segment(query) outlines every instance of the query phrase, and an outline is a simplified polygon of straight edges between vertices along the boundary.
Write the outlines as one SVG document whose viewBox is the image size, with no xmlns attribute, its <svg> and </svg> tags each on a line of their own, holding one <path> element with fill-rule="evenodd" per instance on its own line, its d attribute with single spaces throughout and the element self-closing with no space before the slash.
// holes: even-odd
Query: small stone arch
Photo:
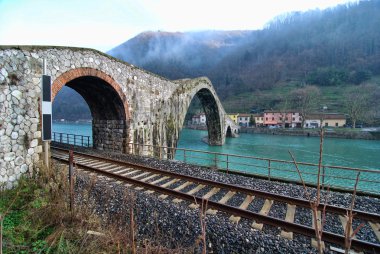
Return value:
<svg viewBox="0 0 380 254">
<path fill-rule="evenodd" d="M 206 122 L 208 133 L 208 138 L 207 142 L 211 145 L 223 145 L 225 138 L 224 128 L 225 124 L 224 123 L 225 119 L 224 118 L 225 114 L 223 109 L 214 89 L 213 88 L 211 82 L 208 78 L 202 77 L 201 78 L 180 80 L 175 81 L 181 85 L 174 94 L 174 97 L 177 97 L 179 108 L 180 119 L 178 127 L 178 134 L 181 130 L 187 113 L 191 102 L 196 95 L 200 101 L 205 113 L 206 117 Z M 176 142 L 172 144 L 174 148 L 176 146 Z M 178 136 L 174 138 L 177 140 Z"/>
<path fill-rule="evenodd" d="M 62 74 L 53 81 L 52 88 L 52 100 L 63 87 L 67 86 L 73 89 L 81 95 L 87 103 L 90 109 L 93 120 L 92 124 L 93 136 L 93 147 L 100 150 L 109 150 L 125 152 L 128 141 L 129 123 L 129 111 L 127 99 L 120 86 L 114 79 L 105 73 L 99 70 L 91 68 L 76 68 L 68 71 Z"/>
</svg>

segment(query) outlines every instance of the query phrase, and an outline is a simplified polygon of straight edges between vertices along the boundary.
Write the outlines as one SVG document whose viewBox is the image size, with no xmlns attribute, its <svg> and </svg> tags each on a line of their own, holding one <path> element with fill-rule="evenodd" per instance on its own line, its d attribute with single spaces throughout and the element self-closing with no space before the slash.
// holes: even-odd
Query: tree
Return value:
<svg viewBox="0 0 380 254">
<path fill-rule="evenodd" d="M 295 109 L 299 110 L 302 117 L 302 129 L 304 126 L 305 120 L 311 112 L 315 111 L 318 107 L 320 99 L 320 91 L 318 87 L 314 86 L 305 86 L 304 88 L 300 88 L 295 90 L 291 93 L 292 104 Z"/>
<path fill-rule="evenodd" d="M 373 96 L 378 96 L 378 92 L 379 88 L 375 85 L 369 84 L 365 84 L 367 85 L 362 85 L 355 87 L 351 89 L 346 92 L 344 97 L 345 99 L 344 104 L 346 112 L 351 120 L 352 122 L 352 127 L 355 128 L 358 121 L 371 121 L 372 112 L 376 105 L 376 98 Z"/>
</svg>

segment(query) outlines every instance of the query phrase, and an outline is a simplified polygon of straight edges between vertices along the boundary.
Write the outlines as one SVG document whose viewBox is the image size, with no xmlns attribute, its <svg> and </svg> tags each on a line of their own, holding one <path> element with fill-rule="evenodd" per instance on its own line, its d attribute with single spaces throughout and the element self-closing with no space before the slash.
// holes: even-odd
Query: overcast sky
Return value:
<svg viewBox="0 0 380 254">
<path fill-rule="evenodd" d="M 252 30 L 261 29 L 268 22 L 277 15 L 293 11 L 305 11 L 311 9 L 322 9 L 350 2 L 356 2 L 356 0 L 228 0 L 120 0 L 0 0 L 0 45 L 51 45 L 72 46 L 93 48 L 105 52 L 144 31 L 178 31 L 182 32 L 204 30 Z"/>
</svg>

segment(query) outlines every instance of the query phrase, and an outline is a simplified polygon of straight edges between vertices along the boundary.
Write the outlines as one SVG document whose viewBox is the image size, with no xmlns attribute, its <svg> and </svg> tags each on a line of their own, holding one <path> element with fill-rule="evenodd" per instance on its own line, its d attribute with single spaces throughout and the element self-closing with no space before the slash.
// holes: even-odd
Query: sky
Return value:
<svg viewBox="0 0 380 254">
<path fill-rule="evenodd" d="M 345 4 L 351 2 L 357 2 L 357 0 L 228 0 L 81 0 L 0 0 L 0 45 L 45 45 L 70 46 L 92 48 L 105 52 L 117 46 L 144 31 L 159 31 L 180 32 L 210 30 L 254 30 L 261 29 L 276 16 L 293 11 L 303 11 L 333 7 L 339 4 Z"/>
</svg>

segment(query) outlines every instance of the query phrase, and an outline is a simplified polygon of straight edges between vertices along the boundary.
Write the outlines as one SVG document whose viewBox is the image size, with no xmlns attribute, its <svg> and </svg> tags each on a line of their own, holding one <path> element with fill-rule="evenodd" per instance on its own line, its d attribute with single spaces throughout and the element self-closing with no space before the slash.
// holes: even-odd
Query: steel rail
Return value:
<svg viewBox="0 0 380 254">
<path fill-rule="evenodd" d="M 294 223 L 292 223 L 276 218 L 267 216 L 254 212 L 219 203 L 214 201 L 208 200 L 208 207 L 231 214 L 256 221 L 276 227 L 280 227 L 290 232 L 297 233 L 311 237 L 315 237 L 315 230 L 310 227 Z M 202 202 L 202 198 L 198 197 L 178 191 L 145 182 L 102 170 L 82 164 L 76 163 L 82 169 L 98 173 L 114 179 L 125 181 L 149 189 L 172 196 L 185 200 L 199 204 Z M 367 250 L 376 253 L 380 251 L 380 245 L 377 244 L 356 239 L 352 239 L 351 246 L 354 249 L 360 251 Z M 344 247 L 345 241 L 345 237 L 340 235 L 329 232 L 323 232 L 322 239 L 324 241 L 337 244 Z M 57 160 L 67 163 L 68 160 L 58 157 Z M 141 168 L 143 167 L 137 166 Z"/>
<path fill-rule="evenodd" d="M 169 176 L 184 179 L 193 182 L 226 189 L 231 190 L 249 195 L 277 201 L 294 205 L 304 207 L 310 209 L 310 203 L 308 200 L 292 197 L 281 195 L 263 191 L 250 189 L 248 188 L 236 185 L 219 182 L 192 176 L 177 173 L 155 168 L 134 163 L 127 162 L 108 158 L 100 157 L 79 152 L 75 152 L 76 154 L 97 159 L 114 163 L 123 166 L 132 166 L 136 168 L 140 168 L 143 170 L 148 170 L 152 172 L 158 173 Z M 355 214 L 355 218 L 373 222 L 380 223 L 380 214 L 366 212 L 354 209 L 353 212 Z M 332 205 L 326 205 L 325 211 L 341 215 L 346 215 L 348 209 Z M 321 203 L 318 208 L 318 210 L 323 211 L 324 207 L 324 203 Z M 55 149 L 68 152 L 69 150 L 61 148 L 53 147 Z"/>
</svg>

